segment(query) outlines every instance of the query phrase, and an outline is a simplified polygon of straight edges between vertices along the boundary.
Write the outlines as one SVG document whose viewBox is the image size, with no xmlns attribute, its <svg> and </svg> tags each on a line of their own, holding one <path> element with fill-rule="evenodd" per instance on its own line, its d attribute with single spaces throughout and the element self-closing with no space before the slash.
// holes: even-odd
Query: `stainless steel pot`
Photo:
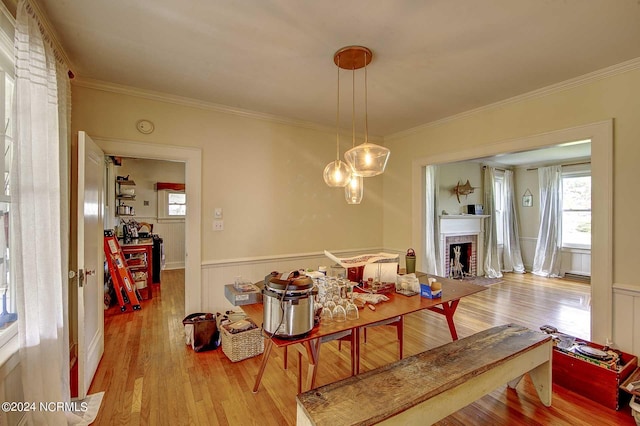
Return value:
<svg viewBox="0 0 640 426">
<path fill-rule="evenodd" d="M 267 333 L 283 338 L 293 338 L 302 336 L 311 331 L 314 325 L 314 312 L 313 281 L 308 277 L 300 277 L 281 279 L 277 276 L 267 276 L 265 280 L 265 286 L 263 290 L 263 328 Z"/>
</svg>

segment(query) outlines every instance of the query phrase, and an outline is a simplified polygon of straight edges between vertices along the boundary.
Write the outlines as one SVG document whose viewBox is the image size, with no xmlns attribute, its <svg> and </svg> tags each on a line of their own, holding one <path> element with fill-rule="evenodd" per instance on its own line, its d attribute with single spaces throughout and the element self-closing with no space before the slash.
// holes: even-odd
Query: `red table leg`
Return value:
<svg viewBox="0 0 640 426">
<path fill-rule="evenodd" d="M 448 324 L 451 336 L 454 341 L 459 339 L 456 330 L 453 317 L 457 308 L 460 299 L 449 302 L 451 303 L 442 303 L 442 308 L 435 306 L 437 307 L 427 308 L 430 310 L 436 312 L 445 316 Z"/>
<path fill-rule="evenodd" d="M 270 353 L 273 346 L 271 339 L 267 339 L 265 345 L 264 351 L 262 357 L 262 362 L 257 376 L 253 390 L 253 393 L 257 393 L 258 389 L 260 385 L 261 381 Z"/>
</svg>

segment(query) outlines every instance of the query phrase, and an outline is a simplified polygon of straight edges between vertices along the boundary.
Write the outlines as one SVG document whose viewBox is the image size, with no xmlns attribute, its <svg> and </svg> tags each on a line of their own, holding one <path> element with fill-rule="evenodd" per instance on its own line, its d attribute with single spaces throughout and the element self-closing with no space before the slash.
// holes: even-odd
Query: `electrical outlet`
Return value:
<svg viewBox="0 0 640 426">
<path fill-rule="evenodd" d="M 224 229 L 224 225 L 223 220 L 214 220 L 213 225 L 213 230 L 216 231 L 223 231 Z"/>
</svg>

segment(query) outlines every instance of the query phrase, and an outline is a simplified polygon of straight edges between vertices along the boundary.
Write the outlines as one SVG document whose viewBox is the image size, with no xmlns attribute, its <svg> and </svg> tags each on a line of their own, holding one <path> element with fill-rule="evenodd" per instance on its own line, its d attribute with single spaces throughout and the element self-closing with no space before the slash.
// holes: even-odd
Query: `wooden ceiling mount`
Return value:
<svg viewBox="0 0 640 426">
<path fill-rule="evenodd" d="M 348 46 L 340 49 L 334 54 L 334 63 L 342 69 L 353 70 L 362 68 L 370 63 L 372 59 L 372 53 L 370 49 L 362 46 Z"/>
</svg>

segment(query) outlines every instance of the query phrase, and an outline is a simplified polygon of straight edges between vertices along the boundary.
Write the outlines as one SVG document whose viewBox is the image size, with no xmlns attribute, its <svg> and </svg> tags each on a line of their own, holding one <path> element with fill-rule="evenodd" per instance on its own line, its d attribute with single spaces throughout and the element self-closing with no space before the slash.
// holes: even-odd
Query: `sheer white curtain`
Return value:
<svg viewBox="0 0 640 426">
<path fill-rule="evenodd" d="M 493 167 L 484 167 L 484 205 L 486 213 L 491 216 L 485 221 L 484 248 L 484 268 L 485 276 L 491 278 L 497 278 L 502 277 L 501 266 L 498 250 L 498 230 L 497 221 L 502 219 L 497 217 L 496 210 L 496 202 L 495 185 L 496 169 Z"/>
<path fill-rule="evenodd" d="M 561 251 L 562 221 L 562 179 L 561 166 L 551 166 L 538 168 L 538 176 L 540 191 L 540 225 L 533 266 L 532 273 L 538 275 L 548 277 L 560 277 Z"/>
<path fill-rule="evenodd" d="M 14 272 L 17 284 L 17 304 L 22 378 L 25 401 L 38 403 L 69 401 L 69 344 L 67 323 L 68 299 L 66 270 L 68 255 L 68 156 L 67 146 L 69 127 L 69 87 L 64 67 L 60 66 L 47 36 L 43 37 L 37 17 L 28 1 L 20 0 L 17 10 L 15 41 L 16 67 L 16 142 L 14 147 L 11 188 L 13 202 L 11 212 L 11 241 L 15 264 Z M 38 410 L 26 413 L 28 424 L 67 425 L 67 418 L 64 412 L 46 412 Z"/>
<path fill-rule="evenodd" d="M 503 242 L 502 271 L 507 272 L 525 273 L 519 241 L 519 229 L 515 198 L 514 181 L 514 173 L 510 170 L 504 171 L 504 183 L 503 187 L 504 191 L 503 197 L 504 203 L 504 231 Z"/>
<path fill-rule="evenodd" d="M 441 269 L 440 239 L 438 206 L 439 190 L 438 174 L 439 174 L 438 166 L 430 165 L 425 168 L 425 236 L 426 240 L 425 245 L 425 253 L 423 256 L 424 262 L 424 272 L 441 276 L 445 273 Z"/>
</svg>

